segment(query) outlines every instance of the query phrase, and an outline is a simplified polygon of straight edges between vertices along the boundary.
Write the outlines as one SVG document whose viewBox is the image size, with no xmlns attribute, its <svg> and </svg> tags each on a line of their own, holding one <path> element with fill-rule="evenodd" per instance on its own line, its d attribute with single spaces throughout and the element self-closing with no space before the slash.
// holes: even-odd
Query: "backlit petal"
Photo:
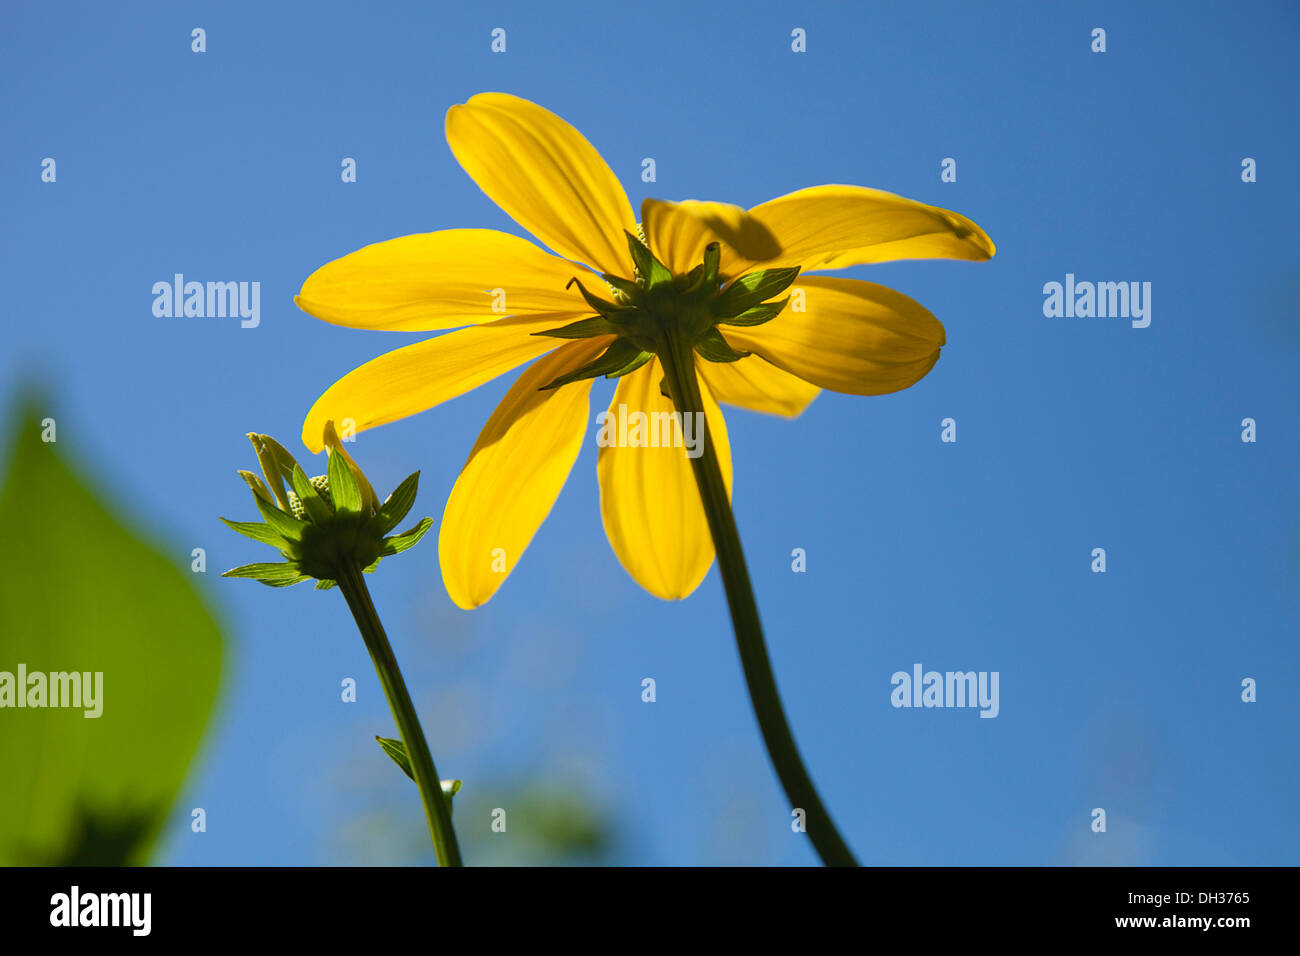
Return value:
<svg viewBox="0 0 1300 956">
<path fill-rule="evenodd" d="M 302 310 L 324 321 L 355 328 L 394 330 L 438 330 L 494 321 L 509 316 L 546 314 L 584 309 L 578 290 L 566 290 L 565 285 L 580 269 L 524 239 L 491 229 L 456 229 L 402 237 L 370 245 L 324 265 L 308 277 L 295 301 Z"/>
<path fill-rule="evenodd" d="M 820 392 L 820 388 L 771 364 L 758 355 L 752 355 L 736 362 L 698 362 L 699 373 L 718 401 L 756 411 L 790 417 L 798 416 Z"/>
<path fill-rule="evenodd" d="M 741 207 L 723 203 L 689 200 L 678 203 L 646 198 L 642 204 L 642 224 L 652 252 L 675 273 L 685 273 L 701 262 L 705 248 L 710 242 L 718 241 L 722 244 L 724 260 L 728 255 L 758 260 L 776 257 L 780 252 L 779 243 L 767 227 Z"/>
<path fill-rule="evenodd" d="M 574 127 L 551 112 L 527 100 L 501 93 L 483 93 L 448 109 L 445 134 L 457 160 L 482 190 L 519 224 L 560 255 L 611 273 L 630 277 L 632 264 L 624 232 L 636 233 L 636 222 L 624 189 L 602 157 Z"/>
<path fill-rule="evenodd" d="M 381 355 L 349 373 L 329 388 L 314 404 L 304 422 L 302 440 L 312 452 L 322 451 L 324 423 L 330 419 L 345 436 L 350 422 L 356 433 L 420 413 L 462 394 L 560 346 L 562 339 L 529 334 L 576 320 L 577 315 L 541 320 L 508 319 L 451 332 Z"/>
<path fill-rule="evenodd" d="M 674 448 L 672 440 L 683 434 L 679 424 L 665 425 L 664 413 L 673 413 L 673 403 L 661 394 L 659 384 L 664 372 L 657 357 L 643 367 L 620 378 L 603 428 L 616 442 L 598 449 L 598 474 L 601 491 L 601 513 L 607 536 L 621 564 L 643 588 L 666 600 L 685 598 L 700 584 L 714 559 L 714 547 L 684 441 Z M 700 383 L 711 440 L 714 444 L 729 495 L 732 481 L 730 451 L 724 418 L 705 381 Z M 646 414 L 646 438 L 659 435 L 659 447 L 618 446 L 621 421 L 629 423 L 626 439 L 634 436 L 635 413 Z M 694 440 L 699 441 L 699 432 L 688 422 Z"/>
<path fill-rule="evenodd" d="M 995 245 L 980 227 L 963 215 L 879 190 L 856 186 L 826 185 L 803 189 L 758 205 L 749 211 L 774 234 L 782 249 L 776 260 L 763 265 L 799 265 L 803 270 L 837 269 L 859 264 L 908 259 L 942 258 L 985 261 L 995 253 Z M 757 266 L 757 262 L 730 261 L 724 256 L 724 268 L 730 264 L 734 275 Z"/>
<path fill-rule="evenodd" d="M 823 276 L 800 277 L 793 288 L 803 290 L 807 311 L 794 311 L 797 294 L 778 317 L 762 325 L 748 328 L 718 326 L 729 343 L 736 349 L 750 351 L 806 381 L 826 389 L 860 395 L 884 394 L 906 388 L 924 376 L 935 365 L 945 338 L 943 326 L 927 309 L 903 294 L 874 283 Z"/>
<path fill-rule="evenodd" d="M 747 211 L 720 203 L 668 203 L 652 200 L 643 203 L 643 220 L 652 243 L 670 248 L 674 263 L 693 266 L 710 240 L 722 242 L 720 273 L 729 279 L 759 268 L 796 265 L 807 271 L 845 268 L 852 265 L 905 259 L 944 258 L 985 261 L 995 253 L 994 243 L 980 227 L 963 215 L 879 190 L 856 186 L 824 185 L 800 190 L 761 204 Z M 773 241 L 779 252 L 772 252 Z"/>
<path fill-rule="evenodd" d="M 468 609 L 484 604 L 505 581 L 550 511 L 581 448 L 589 416 L 590 378 L 547 391 L 539 390 L 554 379 L 591 361 L 611 342 L 609 336 L 569 343 L 538 360 L 521 374 L 488 420 L 453 488 L 444 513 L 439 538 L 439 559 L 448 593 L 457 606 Z"/>
</svg>

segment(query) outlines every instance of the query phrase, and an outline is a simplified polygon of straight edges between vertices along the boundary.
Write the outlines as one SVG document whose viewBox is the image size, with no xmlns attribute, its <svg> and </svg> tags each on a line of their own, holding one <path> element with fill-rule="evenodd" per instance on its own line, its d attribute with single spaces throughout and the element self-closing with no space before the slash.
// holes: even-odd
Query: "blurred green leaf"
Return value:
<svg viewBox="0 0 1300 956">
<path fill-rule="evenodd" d="M 544 849 L 542 853 L 562 857 L 590 855 L 596 856 L 606 851 L 613 835 L 609 823 L 597 808 L 580 793 L 557 785 L 538 782 L 522 789 L 511 803 L 511 816 L 517 833 L 526 827 L 528 831 L 527 837 Z"/>
<path fill-rule="evenodd" d="M 139 864 L 147 860 L 193 760 L 214 703 L 221 671 L 222 639 L 216 622 L 195 588 L 186 547 L 159 551 L 117 517 L 62 459 L 70 431 L 61 426 L 58 444 L 42 442 L 41 412 L 34 401 L 10 423 L 12 454 L 0 499 L 0 670 L 16 676 L 20 663 L 28 673 L 75 672 L 101 675 L 98 717 L 86 717 L 87 707 L 0 708 L 0 865 Z"/>
<path fill-rule="evenodd" d="M 505 810 L 509 839 L 503 839 L 486 827 L 465 828 L 461 834 L 467 858 L 475 860 L 475 865 L 544 866 L 567 865 L 599 865 L 615 861 L 619 849 L 617 835 L 612 820 L 603 803 L 593 797 L 573 778 L 549 775 L 493 781 L 476 781 L 472 796 L 461 798 L 469 801 L 462 809 L 464 817 L 471 820 L 492 819 L 497 808 Z"/>
</svg>

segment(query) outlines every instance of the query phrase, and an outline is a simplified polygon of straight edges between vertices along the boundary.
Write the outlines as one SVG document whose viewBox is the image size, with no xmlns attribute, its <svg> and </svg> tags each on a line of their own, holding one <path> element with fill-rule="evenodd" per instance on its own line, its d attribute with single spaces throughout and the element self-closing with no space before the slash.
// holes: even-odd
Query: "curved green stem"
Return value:
<svg viewBox="0 0 1300 956">
<path fill-rule="evenodd" d="M 353 615 L 376 669 L 407 752 L 423 804 L 434 847 L 440 866 L 462 866 L 461 855 L 451 821 L 449 800 L 444 796 L 439 778 L 411 699 L 360 569 L 352 565 L 339 575 L 337 582 Z"/>
<path fill-rule="evenodd" d="M 691 462 L 714 544 L 749 694 L 769 756 L 792 807 L 805 810 L 807 834 L 825 865 L 854 866 L 858 864 L 823 804 L 802 761 L 783 710 L 769 660 L 750 579 L 719 461 L 708 432 L 707 418 L 701 413 L 693 421 L 705 423 L 701 438 L 702 453 Z M 664 330 L 658 355 L 664 366 L 666 382 L 676 407 L 684 416 L 704 412 L 692 347 L 670 328 Z"/>
</svg>

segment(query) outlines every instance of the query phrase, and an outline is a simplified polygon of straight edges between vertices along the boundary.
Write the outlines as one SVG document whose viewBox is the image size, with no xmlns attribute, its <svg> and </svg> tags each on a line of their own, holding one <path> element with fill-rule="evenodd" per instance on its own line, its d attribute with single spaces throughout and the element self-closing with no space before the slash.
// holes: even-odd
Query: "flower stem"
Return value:
<svg viewBox="0 0 1300 956">
<path fill-rule="evenodd" d="M 792 807 L 806 811 L 806 831 L 824 865 L 854 866 L 858 864 L 823 804 L 805 768 L 784 713 L 766 649 L 756 603 L 732 509 L 705 415 L 701 414 L 694 421 L 703 422 L 702 453 L 691 462 L 714 544 L 749 694 L 768 753 Z M 692 348 L 671 328 L 664 330 L 658 353 L 675 406 L 684 416 L 704 412 Z"/>
<path fill-rule="evenodd" d="M 407 752 L 423 804 L 439 866 L 462 866 L 461 855 L 451 821 L 449 801 L 443 794 L 441 783 L 411 699 L 360 569 L 352 564 L 339 575 L 337 582 L 353 615 L 376 669 Z"/>
</svg>

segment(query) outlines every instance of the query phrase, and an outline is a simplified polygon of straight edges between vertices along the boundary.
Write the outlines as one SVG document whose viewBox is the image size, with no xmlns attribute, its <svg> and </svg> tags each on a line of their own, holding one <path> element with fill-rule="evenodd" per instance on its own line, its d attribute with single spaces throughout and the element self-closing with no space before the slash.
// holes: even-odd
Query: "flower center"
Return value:
<svg viewBox="0 0 1300 956">
<path fill-rule="evenodd" d="M 652 254 L 643 237 L 626 233 L 635 268 L 633 279 L 603 273 L 602 277 L 613 292 L 613 301 L 592 294 L 576 276 L 570 280 L 597 315 L 563 327 L 534 334 L 573 339 L 612 335 L 616 338 L 601 356 L 582 368 L 564 375 L 542 388 L 548 389 L 600 375 L 613 379 L 633 371 L 667 348 L 667 341 L 681 342 L 706 361 L 735 362 L 749 355 L 731 348 L 718 326 L 755 326 L 771 320 L 781 313 L 789 298 L 769 302 L 792 284 L 800 268 L 784 267 L 754 271 L 723 285 L 718 274 L 721 252 L 719 242 L 710 243 L 704 251 L 702 262 L 685 274 L 675 274 Z"/>
</svg>

